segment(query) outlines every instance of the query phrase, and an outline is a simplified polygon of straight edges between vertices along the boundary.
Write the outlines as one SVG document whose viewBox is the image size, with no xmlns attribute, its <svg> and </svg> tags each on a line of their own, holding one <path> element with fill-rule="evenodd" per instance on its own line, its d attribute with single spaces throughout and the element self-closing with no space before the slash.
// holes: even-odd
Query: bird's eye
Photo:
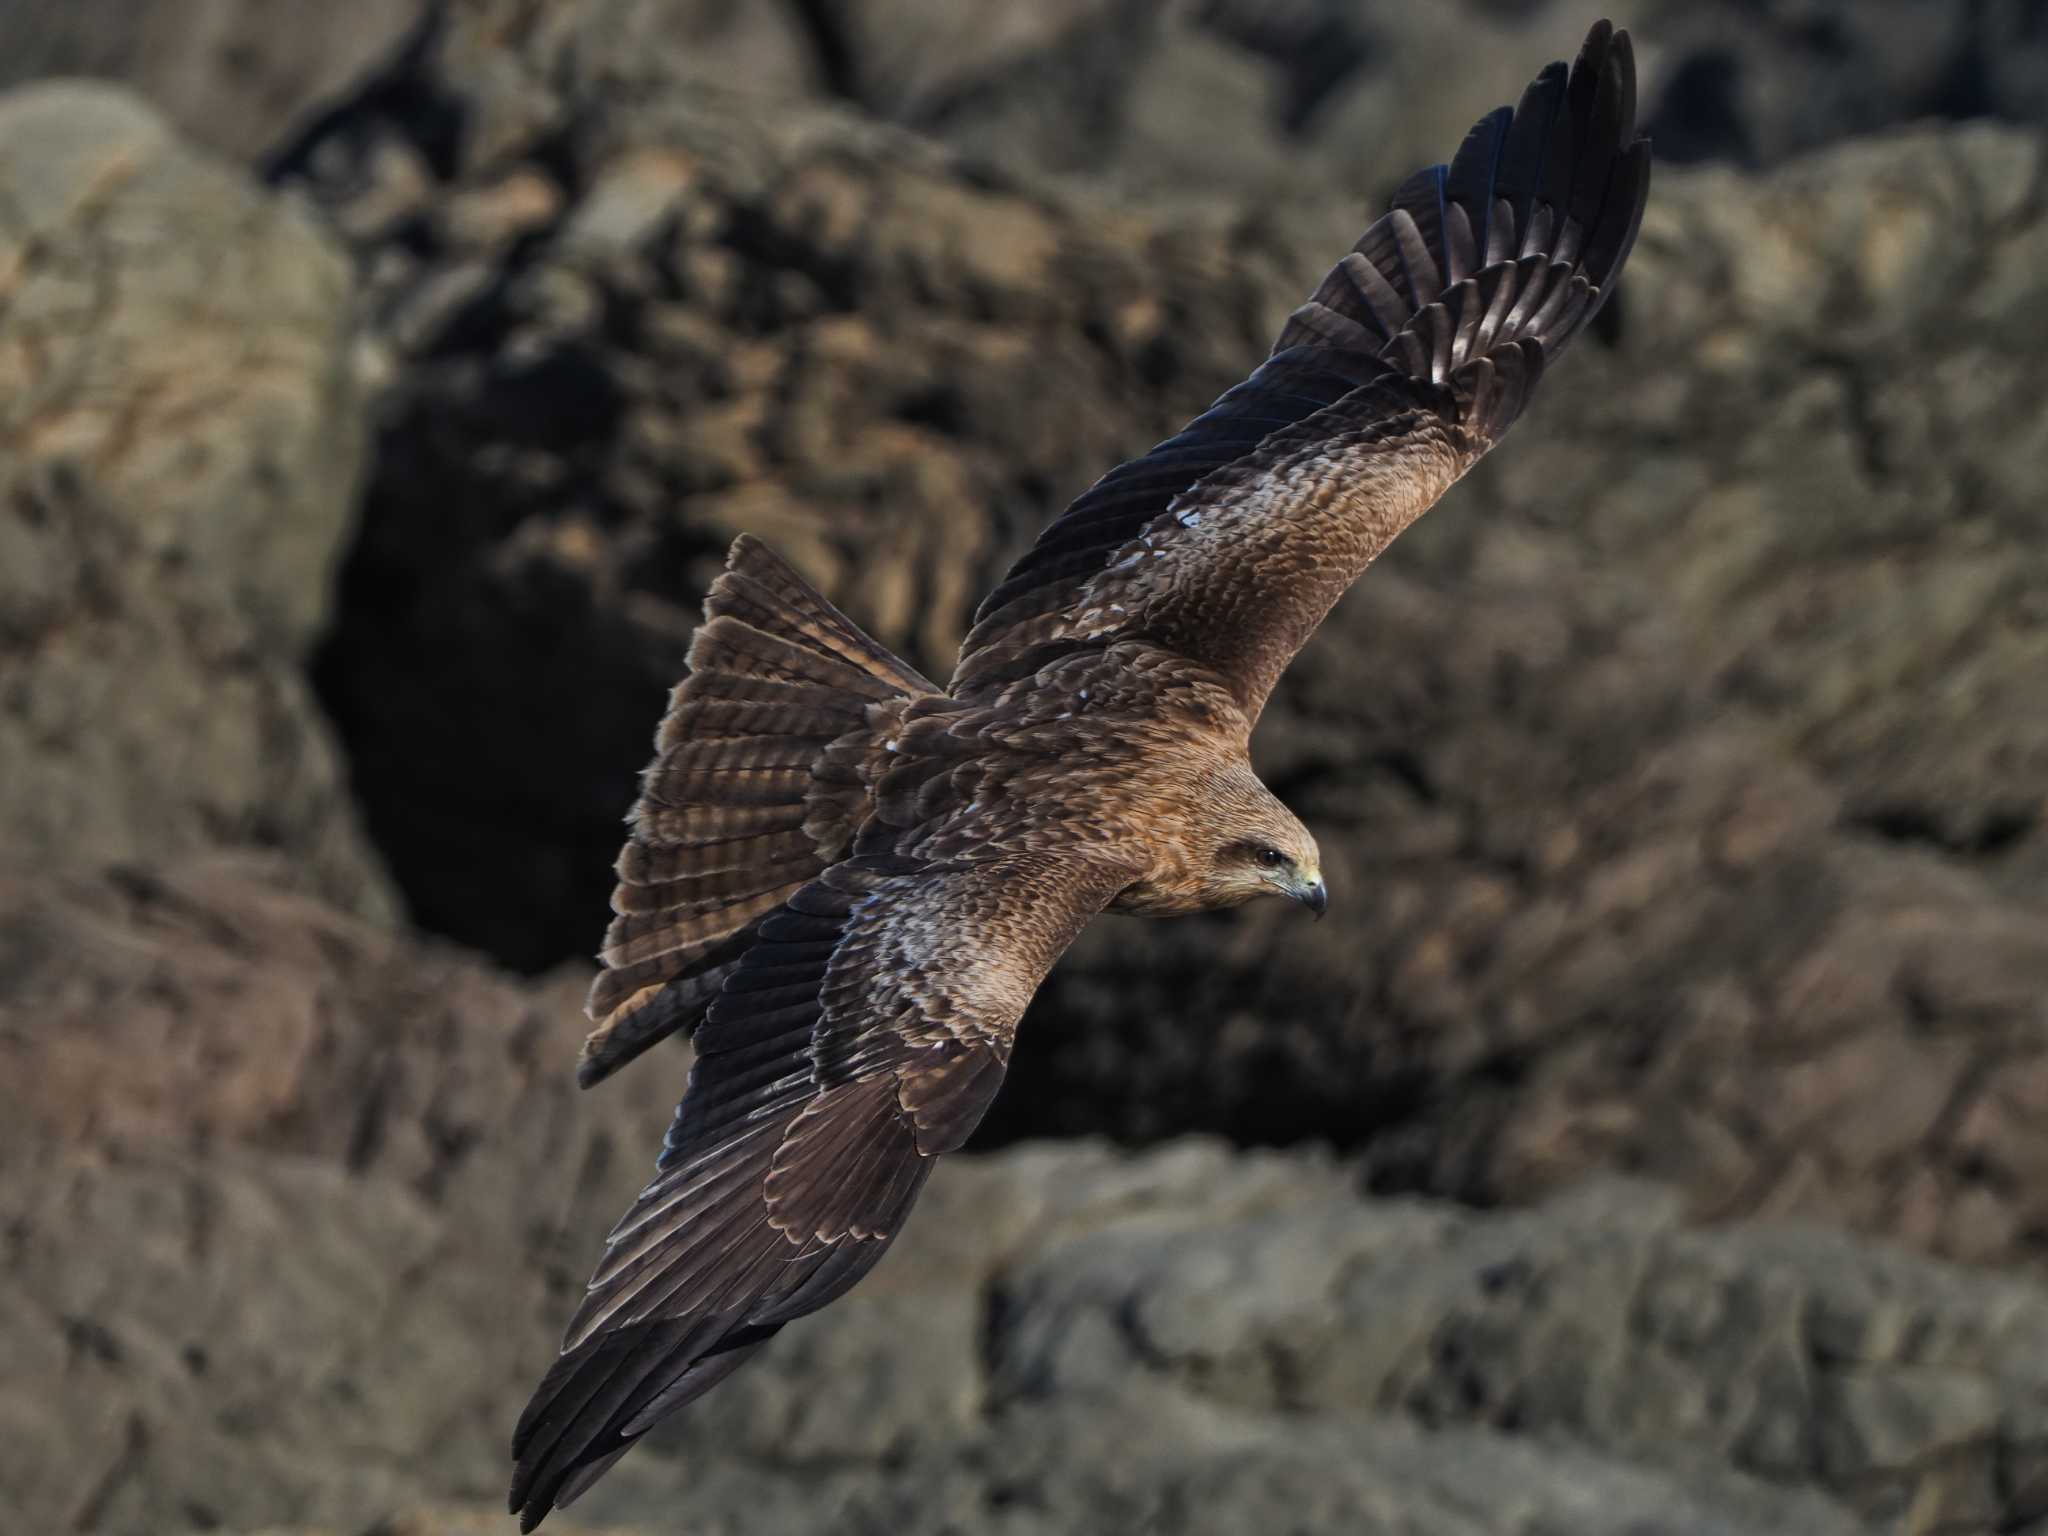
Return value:
<svg viewBox="0 0 2048 1536">
<path fill-rule="evenodd" d="M 1276 868 L 1288 863 L 1286 857 L 1280 850 L 1270 847 L 1265 847 L 1260 850 L 1257 856 L 1258 862 L 1263 866 L 1270 868 Z"/>
</svg>

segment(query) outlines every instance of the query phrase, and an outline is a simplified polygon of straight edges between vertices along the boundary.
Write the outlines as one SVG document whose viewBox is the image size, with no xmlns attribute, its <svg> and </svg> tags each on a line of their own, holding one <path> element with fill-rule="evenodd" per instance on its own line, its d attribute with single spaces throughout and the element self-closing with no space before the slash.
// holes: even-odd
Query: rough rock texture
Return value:
<svg viewBox="0 0 2048 1536">
<path fill-rule="evenodd" d="M 87 76 L 119 81 L 143 94 L 192 140 L 233 157 L 252 158 L 269 151 L 324 106 L 329 105 L 389 55 L 429 9 L 428 0 L 352 0 L 346 5 L 283 4 L 267 0 L 0 0 L 0 26 L 8 43 L 0 58 L 0 86 L 51 76 Z"/>
<path fill-rule="evenodd" d="M 79 84 L 29 87 L 0 99 L 0 762 L 0 849 L 13 867 L 75 867 L 246 842 L 287 851 L 316 888 L 370 914 L 394 909 L 376 861 L 360 840 L 334 745 L 300 668 L 328 607 L 334 563 L 347 536 L 365 441 L 367 406 L 353 359 L 349 266 L 303 213 L 181 145 L 152 113 L 116 88 Z"/>
<path fill-rule="evenodd" d="M 838 98 L 1012 170 L 1068 176 L 1146 200 L 1381 194 L 1410 165 L 1442 156 L 1478 114 L 1519 91 L 1534 60 L 1570 53 L 1601 9 L 1637 34 L 1646 117 L 1664 162 L 1723 159 L 1771 165 L 1809 148 L 1927 117 L 2043 122 L 2048 89 L 2048 26 L 2033 0 L 1648 0 L 1590 8 L 1573 0 L 1439 0 L 1427 5 L 1351 0 L 898 0 L 591 0 L 537 7 L 528 0 L 455 0 L 446 8 L 471 78 L 470 96 L 498 126 L 533 117 L 532 99 L 601 72 L 664 81 L 712 79 L 764 95 Z"/>
<path fill-rule="evenodd" d="M 849 6 L 820 8 L 837 18 L 825 34 L 840 45 L 842 92 L 866 109 L 948 142 L 979 160 L 1103 186 L 1128 199 L 1207 201 L 1221 189 L 1254 200 L 1305 196 L 1363 198 L 1385 192 L 1412 165 L 1442 158 L 1480 113 L 1519 94 L 1536 61 L 1575 51 L 1591 15 L 1583 6 L 1359 5 L 1337 0 L 1171 0 L 1081 0 L 1031 7 L 921 0 L 858 0 Z M 1655 102 L 1664 55 L 1645 50 L 1645 98 Z"/>
<path fill-rule="evenodd" d="M 950 1160 L 885 1265 L 826 1316 L 806 1321 L 602 1482 L 564 1529 L 736 1533 L 1238 1533 L 1286 1508 L 1291 1530 L 1448 1536 L 1805 1535 L 2030 1529 L 2048 1510 L 2048 1289 L 1789 1227 L 1690 1228 L 1674 1195 L 1613 1182 L 1513 1215 L 1361 1195 L 1357 1168 L 1314 1153 L 1241 1153 L 1193 1140 L 1132 1157 L 1089 1143 Z M 0 1475 L 21 1528 L 148 1536 L 202 1529 L 433 1533 L 492 1529 L 507 1427 L 565 1314 L 603 1226 L 639 1181 L 682 1064 L 667 1051 L 589 1096 L 569 1087 L 577 977 L 527 991 L 456 955 L 399 939 L 279 889 L 261 864 L 216 861 L 55 887 L 2 883 L 0 1233 L 8 1307 L 0 1310 Z"/>
<path fill-rule="evenodd" d="M 20 1528 L 147 1533 L 362 1515 L 451 1486 L 473 1493 L 494 1483 L 516 1397 L 561 1324 L 622 1192 L 635 1186 L 663 1129 L 682 1074 L 656 1069 L 603 1100 L 577 1097 L 568 1070 L 580 1032 L 575 1000 L 584 978 L 525 992 L 461 955 L 422 947 L 282 889 L 276 867 L 221 860 L 72 882 L 0 881 L 0 1268 L 9 1305 L 0 1311 L 0 1480 Z"/>
<path fill-rule="evenodd" d="M 1008 167 L 1075 176 L 1145 197 L 1383 190 L 1390 160 L 1430 154 L 1526 77 L 1528 59 L 1571 50 L 1596 9 L 1565 0 L 1444 0 L 1424 6 L 1381 0 L 740 0 L 372 0 L 328 8 L 243 0 L 0 0 L 9 47 L 0 62 L 0 85 L 56 74 L 115 78 L 140 90 L 199 142 L 243 158 L 266 155 L 380 69 L 435 19 L 458 33 L 480 103 L 518 118 L 517 98 L 581 72 L 612 69 L 666 82 L 712 80 L 783 99 L 837 98 Z M 2048 71 L 2048 30 L 2033 0 L 1630 0 L 1604 9 L 1637 32 L 1650 125 L 1666 161 L 1714 158 L 1771 164 L 1805 149 L 1925 116 L 2042 122 Z"/>
<path fill-rule="evenodd" d="M 1258 744 L 1269 779 L 1322 833 L 1337 909 L 1319 928 L 1269 910 L 1180 925 L 1106 921 L 1067 960 L 1032 1016 L 989 1135 L 1218 1129 L 1242 1140 L 1367 1142 L 1379 1186 L 1502 1201 L 1615 1166 L 1676 1180 L 1705 1210 L 1822 1212 L 1960 1257 L 2034 1255 L 2048 1229 L 2048 1147 L 2032 1082 L 2048 1071 L 2048 713 L 2030 705 L 2048 660 L 2037 465 L 2048 450 L 2040 152 L 2026 136 L 1982 127 L 1847 145 L 1754 182 L 1726 172 L 1664 173 L 1607 337 L 1566 360 L 1521 431 L 1370 574 L 1281 687 Z M 606 90 L 535 97 L 527 129 L 442 146 L 443 183 L 394 117 L 367 110 L 310 151 L 301 173 L 353 231 L 401 378 L 339 627 L 321 669 L 378 831 L 424 921 L 528 967 L 586 948 L 598 928 L 619 815 L 718 549 L 743 526 L 774 540 L 884 637 L 941 674 L 974 594 L 1060 500 L 1237 377 L 1357 221 L 1330 206 L 1252 221 L 1115 218 L 827 114 L 762 113 L 703 91 L 643 95 L 611 76 Z M 429 57 L 407 101 L 460 99 Z"/>
<path fill-rule="evenodd" d="M 1943 0 L 1639 0 L 1591 8 L 1572 0 L 1462 0 L 1425 6 L 1340 0 L 1088 0 L 1028 9 L 1035 25 L 998 24 L 1017 8 L 936 0 L 862 0 L 841 8 L 848 93 L 866 106 L 1003 163 L 1106 179 L 1128 194 L 1212 196 L 1219 183 L 1258 197 L 1282 190 L 1380 192 L 1409 165 L 1441 158 L 1478 113 L 1520 91 L 1532 60 L 1570 54 L 1597 13 L 1633 29 L 1642 61 L 1645 116 L 1662 160 L 1732 159 L 1770 165 L 1810 148 L 1924 117 L 1992 116 L 2040 124 L 2048 72 L 2048 29 L 2029 0 L 1960 5 Z"/>
</svg>

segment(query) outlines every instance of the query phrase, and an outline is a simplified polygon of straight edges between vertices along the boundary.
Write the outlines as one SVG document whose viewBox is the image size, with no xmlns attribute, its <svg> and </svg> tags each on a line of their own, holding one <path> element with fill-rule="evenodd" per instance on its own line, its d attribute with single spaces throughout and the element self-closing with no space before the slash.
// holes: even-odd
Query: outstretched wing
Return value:
<svg viewBox="0 0 2048 1536">
<path fill-rule="evenodd" d="M 658 1419 L 704 1392 L 786 1322 L 830 1303 L 868 1271 L 895 1237 L 936 1156 L 964 1143 L 1001 1084 L 1017 1020 L 1056 957 L 1131 876 L 1107 864 L 1037 855 L 935 865 L 881 854 L 836 864 L 765 921 L 695 1034 L 697 1057 L 653 1179 L 614 1232 L 556 1362 L 515 1430 L 511 1506 L 529 1530 L 552 1508 L 570 1501 Z"/>
<path fill-rule="evenodd" d="M 1066 650 L 1142 637 L 1216 670 L 1254 719 L 1286 665 L 1361 571 L 1509 429 L 1544 368 L 1598 310 L 1632 247 L 1648 191 L 1649 150 L 1635 131 L 1635 74 L 1628 36 L 1599 23 L 1572 68 L 1552 64 L 1530 85 L 1517 109 L 1500 108 L 1474 127 L 1450 165 L 1417 173 L 1284 329 L 1269 360 L 1176 436 L 1105 476 L 1055 521 L 980 607 L 951 688 L 962 696 L 1024 676 Z"/>
</svg>

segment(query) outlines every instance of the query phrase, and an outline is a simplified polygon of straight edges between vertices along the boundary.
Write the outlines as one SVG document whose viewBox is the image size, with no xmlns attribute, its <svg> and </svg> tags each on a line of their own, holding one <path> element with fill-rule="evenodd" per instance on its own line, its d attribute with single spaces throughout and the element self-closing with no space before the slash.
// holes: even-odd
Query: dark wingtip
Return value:
<svg viewBox="0 0 2048 1536">
<path fill-rule="evenodd" d="M 507 1498 L 508 1512 L 518 1518 L 519 1529 L 523 1536 L 537 1528 L 554 1507 L 552 1500 L 535 1495 L 531 1487 L 533 1469 L 524 1465 L 516 1467 Z"/>
<path fill-rule="evenodd" d="M 1574 64 L 1552 61 L 1536 73 L 1513 110 L 1498 108 L 1475 123 L 1448 167 L 1417 172 L 1402 183 L 1388 216 L 1374 223 L 1282 333 L 1280 345 L 1330 349 L 1376 346 L 1375 355 L 1414 378 L 1458 377 L 1493 438 L 1505 430 L 1528 397 L 1543 364 L 1553 362 L 1605 301 L 1637 235 L 1649 185 L 1649 143 L 1636 129 L 1637 94 L 1631 35 L 1603 18 L 1588 29 Z M 1484 370 L 1467 365 L 1520 344 Z"/>
<path fill-rule="evenodd" d="M 1610 52 L 1625 88 L 1623 120 L 1632 124 L 1637 117 L 1636 68 L 1631 35 L 1626 29 L 1616 29 L 1611 42 Z"/>
</svg>

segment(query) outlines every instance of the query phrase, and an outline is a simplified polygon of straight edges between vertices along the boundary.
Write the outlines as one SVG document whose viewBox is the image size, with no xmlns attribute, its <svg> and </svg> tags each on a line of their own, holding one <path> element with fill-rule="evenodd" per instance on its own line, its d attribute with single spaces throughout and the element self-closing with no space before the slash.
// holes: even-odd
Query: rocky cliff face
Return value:
<svg viewBox="0 0 2048 1536">
<path fill-rule="evenodd" d="M 465 957 L 424 947 L 281 887 L 275 865 L 209 860 L 156 872 L 60 883 L 13 878 L 0 887 L 0 1018 L 0 1204 L 6 1243 L 0 1475 L 22 1527 L 133 1533 L 242 1527 L 310 1515 L 346 1521 L 431 1490 L 488 1488 L 504 1448 L 503 1414 L 570 1303 L 620 1190 L 635 1186 L 677 1089 L 654 1072 L 605 1101 L 580 1104 L 564 1071 L 578 1037 L 574 984 L 526 992 Z M 436 1467 L 468 1466 L 451 1484 Z"/>
<path fill-rule="evenodd" d="M 3 0 L 0 16 L 9 44 L 0 62 L 0 84 L 11 86 L 46 77 L 85 77 L 126 83 L 150 99 L 186 137 L 207 148 L 242 160 L 269 154 L 320 111 L 335 104 L 421 24 L 431 7 L 420 0 L 353 0 L 346 6 L 279 6 L 264 0 L 54 0 Z"/>
<path fill-rule="evenodd" d="M 1091 1142 L 1037 1145 L 945 1166 L 888 1262 L 827 1316 L 807 1321 L 600 1485 L 576 1512 L 596 1529 L 749 1531 L 1237 1532 L 1283 1506 L 1300 1529 L 1520 1536 L 1538 1532 L 1833 1533 L 2027 1529 L 2048 1512 L 2048 1288 L 1789 1226 L 1693 1227 L 1670 1191 L 1609 1181 L 1518 1213 L 1368 1196 L 1357 1167 L 1317 1152 L 1248 1153 L 1190 1140 L 1134 1156 Z M 189 1529 L 366 1531 L 379 1510 L 433 1505 L 396 1531 L 490 1530 L 508 1418 L 541 1366 L 606 1222 L 640 1180 L 679 1075 L 661 1055 L 587 1097 L 568 1086 L 576 976 L 525 989 L 453 952 L 402 940 L 283 890 L 262 864 L 214 860 L 143 878 L 0 885 L 7 960 L 0 1268 L 12 1302 L 0 1315 L 0 1469 L 21 1527 L 135 1534 Z"/>
<path fill-rule="evenodd" d="M 367 432 L 367 397 L 355 364 L 351 273 L 341 254 L 307 214 L 251 186 L 238 170 L 185 147 L 155 115 L 111 87 L 34 86 L 0 100 L 1 392 L 8 426 L 0 450 L 0 751 L 6 765 L 0 832 L 9 862 L 39 869 L 175 856 L 232 841 L 287 851 L 313 887 L 360 912 L 390 917 L 397 904 L 358 828 L 331 728 L 312 700 L 302 663 L 328 610 L 334 568 L 352 523 Z"/>
<path fill-rule="evenodd" d="M 1211 200 L 1222 186 L 1240 195 L 1380 195 L 1404 167 L 1438 159 L 1480 112 L 1520 91 L 1528 72 L 1521 59 L 1569 55 L 1595 10 L 1563 0 L 1455 0 L 1424 6 L 1321 0 L 1076 0 L 1018 8 L 993 0 L 856 0 L 838 5 L 798 5 L 826 80 L 860 106 L 1000 164 L 1073 177 L 1132 196 Z M 1763 164 L 1912 119 L 1988 116 L 2040 124 L 2048 44 L 2037 8 L 2018 0 L 1964 6 L 1908 0 L 1816 5 L 1798 0 L 1643 0 L 1606 7 L 1617 24 L 1632 28 L 1641 49 L 1648 128 L 1665 163 L 1714 159 Z M 614 11 L 705 14 L 675 0 L 619 0 Z"/>
<path fill-rule="evenodd" d="M 205 145 L 256 159 L 289 152 L 306 125 L 375 81 L 401 46 L 456 35 L 474 92 L 503 109 L 513 83 L 550 92 L 568 78 L 603 69 L 662 84 L 716 82 L 774 99 L 833 99 L 1017 170 L 1065 176 L 1139 196 L 1202 200 L 1292 188 L 1313 196 L 1384 191 L 1395 164 L 1424 163 L 1495 102 L 1521 89 L 1529 60 L 1569 53 L 1593 13 L 1566 0 L 1447 0 L 1426 6 L 1319 0 L 857 0 L 376 0 L 291 15 L 249 0 L 5 0 L 0 9 L 10 40 L 0 82 L 80 74 L 131 82 Z M 1649 123 L 1665 162 L 1718 159 L 1760 164 L 1921 117 L 2042 122 L 2048 38 L 2032 0 L 1636 0 L 1607 10 L 1637 34 Z"/>
<path fill-rule="evenodd" d="M 321 114 L 210 129 L 131 54 L 100 54 L 218 144 L 272 147 L 267 188 L 108 86 L 33 86 L 0 109 L 0 947 L 0 1483 L 22 1528 L 103 1533 L 496 1531 L 506 1437 L 610 1222 L 643 1178 L 684 1075 L 679 1049 L 580 1096 L 568 1076 L 622 812 L 710 573 L 733 532 L 759 531 L 892 643 L 942 674 L 976 595 L 1067 497 L 1238 378 L 1406 160 L 1435 153 L 1584 22 L 1552 4 L 962 7 L 456 0 Z M 1332 919 L 1101 924 L 1033 1009 L 986 1152 L 948 1165 L 878 1274 L 620 1467 L 577 1511 L 585 1531 L 1244 1532 L 1284 1511 L 1303 1531 L 1909 1533 L 2048 1530 L 2048 800 L 2048 574 L 2036 470 L 2048 452 L 2043 153 L 2022 126 L 1871 128 L 1926 114 L 2038 117 L 2032 11 L 1986 5 L 1639 7 L 1656 132 L 1679 152 L 1768 166 L 1665 168 L 1619 304 L 1551 377 L 1527 423 L 1367 578 L 1288 677 L 1259 736 L 1259 763 L 1324 840 Z M 312 38 L 236 22 L 259 77 L 293 80 Z M 85 7 L 44 9 L 36 37 L 100 25 Z"/>
</svg>

